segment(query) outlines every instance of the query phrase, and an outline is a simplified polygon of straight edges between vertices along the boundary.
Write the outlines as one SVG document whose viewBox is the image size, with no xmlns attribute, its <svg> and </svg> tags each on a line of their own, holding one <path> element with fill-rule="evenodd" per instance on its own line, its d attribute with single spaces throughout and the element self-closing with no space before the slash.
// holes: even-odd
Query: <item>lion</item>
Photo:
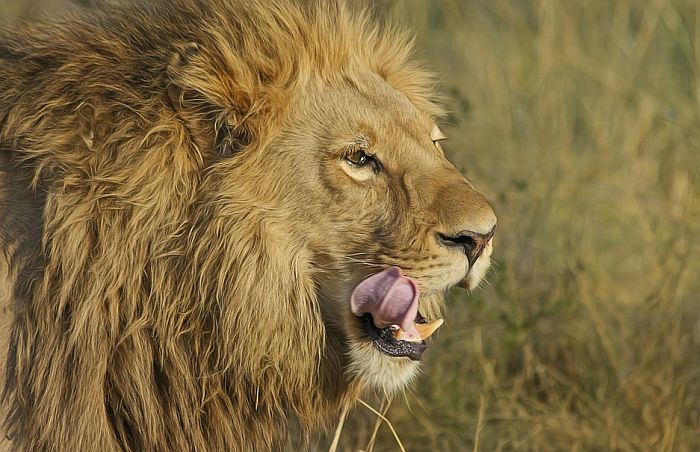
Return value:
<svg viewBox="0 0 700 452">
<path fill-rule="evenodd" d="M 438 125 L 442 112 L 432 73 L 415 60 L 411 36 L 337 0 L 174 0 L 104 6 L 51 20 L 15 26 L 0 33 L 0 293 L 6 330 L 2 338 L 5 375 L 2 403 L 4 433 L 14 450 L 154 450 L 276 450 L 287 444 L 291 419 L 307 435 L 329 425 L 365 391 L 399 392 L 415 378 L 430 335 L 440 325 L 444 293 L 453 286 L 476 287 L 489 266 L 496 217 L 491 206 L 447 159 L 440 143 L 445 137 Z"/>
</svg>

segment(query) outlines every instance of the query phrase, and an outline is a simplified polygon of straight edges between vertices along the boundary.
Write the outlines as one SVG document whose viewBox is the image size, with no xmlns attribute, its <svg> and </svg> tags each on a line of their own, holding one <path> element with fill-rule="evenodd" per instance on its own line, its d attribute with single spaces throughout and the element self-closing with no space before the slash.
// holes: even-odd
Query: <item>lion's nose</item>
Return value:
<svg viewBox="0 0 700 452">
<path fill-rule="evenodd" d="M 470 267 L 473 266 L 476 261 L 482 253 L 493 236 L 495 231 L 495 224 L 488 233 L 481 233 L 468 230 L 461 231 L 453 235 L 438 233 L 439 242 L 448 247 L 453 247 L 460 248 L 466 254 Z"/>
</svg>

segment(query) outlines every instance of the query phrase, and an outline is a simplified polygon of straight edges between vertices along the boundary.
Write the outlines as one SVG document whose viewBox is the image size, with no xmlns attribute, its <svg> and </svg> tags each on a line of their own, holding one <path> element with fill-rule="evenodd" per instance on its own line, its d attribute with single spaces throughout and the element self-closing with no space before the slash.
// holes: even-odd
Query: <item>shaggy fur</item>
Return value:
<svg viewBox="0 0 700 452">
<path fill-rule="evenodd" d="M 11 322 L 3 403 L 5 433 L 19 450 L 270 450 L 283 444 L 290 415 L 308 432 L 332 419 L 368 385 L 391 390 L 401 387 L 415 375 L 415 362 L 383 356 L 362 337 L 346 303 L 353 286 L 366 275 L 387 265 L 399 265 L 422 287 L 421 310 L 428 317 L 436 315 L 443 291 L 466 276 L 466 260 L 434 243 L 435 231 L 459 230 L 472 219 L 495 225 L 489 206 L 449 163 L 428 136 L 437 113 L 430 75 L 411 60 L 410 42 L 391 28 L 372 25 L 367 14 L 351 12 L 335 1 L 178 0 L 145 5 L 114 6 L 58 21 L 19 27 L 0 34 L 0 252 L 0 296 Z M 383 159 L 381 171 L 361 173 L 343 158 L 359 146 L 367 146 Z M 479 263 L 481 273 L 488 263 L 486 255 Z"/>
</svg>

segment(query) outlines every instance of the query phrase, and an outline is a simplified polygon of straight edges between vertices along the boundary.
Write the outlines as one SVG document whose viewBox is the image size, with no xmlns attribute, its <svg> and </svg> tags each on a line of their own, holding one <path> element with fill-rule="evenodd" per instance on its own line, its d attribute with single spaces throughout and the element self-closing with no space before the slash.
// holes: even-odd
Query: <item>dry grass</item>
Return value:
<svg viewBox="0 0 700 452">
<path fill-rule="evenodd" d="M 365 400 L 388 418 L 407 451 L 532 450 L 700 451 L 700 204 L 698 200 L 700 156 L 700 4 L 694 1 L 518 0 L 383 0 L 378 7 L 418 31 L 423 57 L 443 76 L 440 88 L 452 98 L 447 150 L 477 186 L 493 200 L 499 216 L 495 267 L 485 287 L 471 294 L 452 293 L 447 323 L 426 355 L 425 375 L 406 396 L 397 397 L 389 407 L 380 399 Z M 372 449 L 376 452 L 399 449 L 390 429 L 382 422 L 373 441 L 377 416 L 360 404 L 346 419 L 337 450 Z M 0 0 L 0 14 L 27 14 L 17 0 Z M 326 451 L 334 432 L 313 447 Z"/>
</svg>

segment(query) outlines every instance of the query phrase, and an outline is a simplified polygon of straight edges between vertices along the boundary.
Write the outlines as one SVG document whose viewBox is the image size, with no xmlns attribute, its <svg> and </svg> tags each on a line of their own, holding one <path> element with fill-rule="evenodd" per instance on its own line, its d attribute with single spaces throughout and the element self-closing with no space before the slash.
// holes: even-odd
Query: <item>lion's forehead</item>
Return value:
<svg viewBox="0 0 700 452">
<path fill-rule="evenodd" d="M 316 81 L 307 85 L 299 94 L 298 98 L 303 105 L 302 111 L 310 112 L 314 115 L 320 112 L 325 126 L 338 131 L 349 139 L 354 135 L 360 137 L 365 136 L 375 143 L 381 139 L 396 141 L 407 138 L 424 147 L 430 142 L 430 134 L 436 123 L 436 118 L 413 103 L 406 93 L 398 89 L 369 69 L 365 69 L 362 76 L 357 76 L 350 80 L 348 76 L 332 83 Z"/>
</svg>

